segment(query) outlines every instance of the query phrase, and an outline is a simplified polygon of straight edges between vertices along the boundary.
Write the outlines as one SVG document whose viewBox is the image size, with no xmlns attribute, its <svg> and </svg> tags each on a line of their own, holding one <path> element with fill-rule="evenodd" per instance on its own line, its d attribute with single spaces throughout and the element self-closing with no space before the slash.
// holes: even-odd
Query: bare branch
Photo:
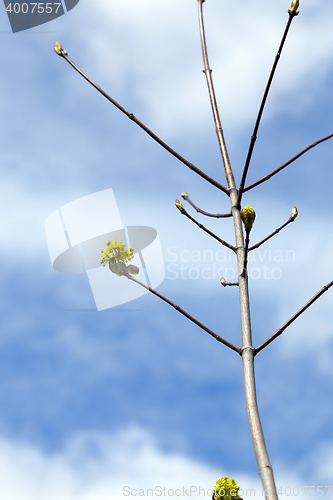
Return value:
<svg viewBox="0 0 333 500">
<path fill-rule="evenodd" d="M 308 151 L 317 145 L 333 137 L 333 133 L 311 144 L 305 148 L 300 152 L 288 161 L 278 168 L 262 178 L 255 182 L 245 187 L 243 191 L 244 192 L 248 191 L 253 188 L 268 180 L 273 176 L 279 172 L 292 163 Z"/>
<path fill-rule="evenodd" d="M 311 299 L 296 313 L 282 326 L 270 337 L 263 343 L 255 349 L 254 353 L 255 355 L 263 349 L 268 345 L 276 338 L 283 333 L 284 330 L 291 324 L 309 307 L 325 292 L 333 285 L 333 281 L 326 285 Z"/>
<path fill-rule="evenodd" d="M 105 92 L 82 71 L 74 64 L 68 56 L 67 52 L 60 48 L 58 54 L 62 57 L 84 78 L 95 88 L 107 99 L 123 113 L 130 119 L 135 123 L 159 144 L 170 153 L 193 171 L 210 183 L 227 194 L 229 195 L 228 189 L 224 186 L 216 181 L 196 167 L 171 148 L 139 120 L 133 115 L 135 114 L 129 112 L 118 103 Z"/>
<path fill-rule="evenodd" d="M 258 114 L 252 135 L 248 152 L 242 176 L 239 188 L 237 202 L 237 206 L 240 206 L 240 204 L 244 188 L 246 178 L 252 155 L 255 143 L 257 138 L 257 134 L 263 112 L 270 88 L 284 44 L 293 18 L 297 15 L 296 11 L 289 11 L 289 17 L 279 48 L 274 61 L 273 65 L 263 97 Z"/>
<path fill-rule="evenodd" d="M 255 249 L 256 249 L 268 240 L 278 233 L 285 227 L 289 224 L 294 221 L 297 215 L 297 212 L 295 216 L 291 215 L 287 222 L 285 223 L 269 235 L 258 243 L 254 245 L 248 249 L 249 252 Z"/>
<path fill-rule="evenodd" d="M 212 71 L 209 66 L 206 42 L 205 37 L 202 8 L 202 4 L 205 0 L 198 0 L 200 33 L 204 65 L 204 72 L 206 76 L 209 93 L 214 120 L 215 123 L 217 136 L 219 144 L 226 177 L 229 188 L 235 188 L 235 182 L 226 146 L 218 110 L 215 94 L 212 77 L 211 75 Z"/>
<path fill-rule="evenodd" d="M 232 217 L 232 216 L 231 212 L 226 214 L 214 214 L 206 212 L 202 210 L 193 203 L 189 198 L 187 193 L 186 192 L 182 192 L 184 193 L 181 193 L 182 198 L 187 201 L 197 212 L 207 216 L 209 217 L 220 218 L 225 218 Z"/>
<path fill-rule="evenodd" d="M 201 229 L 218 241 L 223 245 L 236 252 L 236 247 L 223 240 L 216 235 L 200 223 L 197 221 L 191 216 L 188 213 L 184 208 L 177 198 L 175 203 L 180 212 L 187 217 L 193 222 Z"/>
<path fill-rule="evenodd" d="M 159 293 L 133 276 L 125 272 L 122 275 L 135 282 L 149 291 L 173 307 L 182 314 L 197 325 L 204 330 L 218 341 L 225 345 L 239 354 L 242 355 L 242 352 L 240 348 L 235 346 L 208 328 L 189 314 L 183 309 Z"/>
</svg>

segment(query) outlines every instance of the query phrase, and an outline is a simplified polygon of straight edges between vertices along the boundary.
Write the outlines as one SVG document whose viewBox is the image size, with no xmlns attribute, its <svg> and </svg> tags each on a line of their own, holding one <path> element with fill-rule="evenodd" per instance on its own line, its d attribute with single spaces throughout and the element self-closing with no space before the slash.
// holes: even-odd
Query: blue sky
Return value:
<svg viewBox="0 0 333 500">
<path fill-rule="evenodd" d="M 245 409 L 241 359 L 150 293 L 126 305 L 97 313 L 87 276 L 57 273 L 51 266 L 45 235 L 45 219 L 64 204 L 112 187 L 124 225 L 144 225 L 157 229 L 163 253 L 166 277 L 157 290 L 235 345 L 241 345 L 238 290 L 220 287 L 219 279 L 203 279 L 202 270 L 228 272 L 236 265 L 221 258 L 220 245 L 179 213 L 173 202 L 185 190 L 196 204 L 209 212 L 229 212 L 228 198 L 172 157 L 109 103 L 53 51 L 54 41 L 60 41 L 74 62 L 97 83 L 188 160 L 221 183 L 225 181 L 204 77 L 197 17 L 197 1 L 135 0 L 81 2 L 71 12 L 43 26 L 12 35 L 4 7 L 0 17 L 1 55 L 1 172 L 0 195 L 1 225 L 1 275 L 0 496 L 8 500 L 79 500 L 124 498 L 123 486 L 139 490 L 160 486 L 172 489 L 195 486 L 209 490 L 222 475 L 234 477 L 243 489 L 256 488 L 256 498 L 262 495 Z M 253 345 L 259 345 L 333 278 L 331 197 L 333 144 L 328 141 L 312 150 L 269 181 L 244 195 L 243 202 L 254 207 L 257 216 L 251 239 L 254 244 L 286 221 L 294 204 L 300 212 L 296 221 L 255 253 L 249 264 Z M 278 487 L 300 487 L 304 485 L 332 485 L 333 453 L 332 417 L 333 351 L 332 290 L 328 292 L 256 358 L 258 402 L 267 445 Z M 328 1 L 302 0 L 299 15 L 293 22 L 262 121 L 248 177 L 250 183 L 273 170 L 314 141 L 333 132 L 333 5 Z M 239 183 L 259 102 L 287 19 L 288 2 L 239 1 L 236 8 L 227 1 L 206 0 L 204 9 L 209 56 L 232 167 Z M 232 220 L 208 220 L 187 206 L 189 213 L 224 239 L 234 243 Z M 193 490 L 191 498 L 204 498 Z"/>
</svg>

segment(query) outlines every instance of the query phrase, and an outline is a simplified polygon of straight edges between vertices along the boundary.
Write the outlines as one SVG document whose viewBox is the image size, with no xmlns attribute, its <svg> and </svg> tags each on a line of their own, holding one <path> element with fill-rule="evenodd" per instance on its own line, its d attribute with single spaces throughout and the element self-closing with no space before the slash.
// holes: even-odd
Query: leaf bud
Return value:
<svg viewBox="0 0 333 500">
<path fill-rule="evenodd" d="M 291 212 L 291 216 L 295 221 L 295 217 L 296 218 L 298 214 L 298 210 L 297 210 L 296 206 L 294 206 Z"/>
<path fill-rule="evenodd" d="M 184 193 L 181 193 L 182 198 L 186 200 L 188 198 L 188 194 L 186 192 L 182 192 Z"/>
<path fill-rule="evenodd" d="M 177 199 L 176 198 L 175 203 L 176 207 L 182 212 L 184 211 L 184 208 L 181 202 Z"/>
<path fill-rule="evenodd" d="M 241 214 L 241 218 L 243 222 L 246 229 L 246 230 L 250 231 L 252 228 L 256 215 L 255 216 L 255 211 L 250 206 L 246 206 L 242 209 Z"/>
<path fill-rule="evenodd" d="M 292 0 L 291 7 L 292 8 L 288 9 L 288 13 L 290 14 L 294 13 L 295 17 L 296 16 L 300 13 L 297 10 L 299 6 L 299 0 Z"/>
<path fill-rule="evenodd" d="M 225 286 L 226 280 L 224 277 L 221 277 L 220 281 L 223 286 Z"/>
</svg>

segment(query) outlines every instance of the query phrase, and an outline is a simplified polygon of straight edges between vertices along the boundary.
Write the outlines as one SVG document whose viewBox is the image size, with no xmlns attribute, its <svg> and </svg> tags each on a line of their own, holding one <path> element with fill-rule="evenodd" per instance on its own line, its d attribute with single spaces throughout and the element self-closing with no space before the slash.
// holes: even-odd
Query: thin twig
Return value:
<svg viewBox="0 0 333 500">
<path fill-rule="evenodd" d="M 70 65 L 107 99 L 123 113 L 130 119 L 135 123 L 159 144 L 176 158 L 183 163 L 193 171 L 210 183 L 227 194 L 229 195 L 228 189 L 224 186 L 210 177 L 195 166 L 175 151 L 164 142 L 139 120 L 133 115 L 135 114 L 129 112 L 118 103 L 105 92 L 82 71 L 74 64 L 68 56 L 67 52 L 62 49 L 59 55 L 65 59 Z"/>
<path fill-rule="evenodd" d="M 255 249 L 256 249 L 264 243 L 271 238 L 276 234 L 280 232 L 282 229 L 295 220 L 295 217 L 291 216 L 286 223 L 285 223 L 269 235 L 258 243 L 252 246 L 248 249 L 249 252 Z"/>
<path fill-rule="evenodd" d="M 224 287 L 229 286 L 239 286 L 239 282 L 233 283 L 232 282 L 228 282 L 224 281 L 223 283 L 221 280 L 221 283 Z"/>
<path fill-rule="evenodd" d="M 270 88 L 274 75 L 289 29 L 293 18 L 297 14 L 293 11 L 289 13 L 289 17 L 279 48 L 274 61 L 273 65 L 263 97 L 258 114 L 252 135 L 248 152 L 242 176 L 239 188 L 237 202 L 237 206 L 240 206 L 240 204 L 244 188 L 246 178 L 252 155 L 255 143 L 257 138 L 257 134 L 263 112 Z"/>
<path fill-rule="evenodd" d="M 317 145 L 333 137 L 333 133 L 311 144 L 304 149 L 288 161 L 281 166 L 262 178 L 255 182 L 249 185 L 244 188 L 243 192 L 245 192 L 251 189 L 268 180 L 273 176 L 292 163 L 308 151 Z"/>
<path fill-rule="evenodd" d="M 197 325 L 204 330 L 218 341 L 225 345 L 239 354 L 242 355 L 241 348 L 237 347 L 220 336 L 208 328 L 189 314 L 183 309 L 159 293 L 133 276 L 125 272 L 122 275 L 135 282 L 149 291 L 173 307 L 182 314 Z"/>
<path fill-rule="evenodd" d="M 230 212 L 226 214 L 218 214 L 220 213 L 215 214 L 209 213 L 205 211 L 204 211 L 195 205 L 189 198 L 187 193 L 181 193 L 182 198 L 188 202 L 197 212 L 209 217 L 220 218 L 225 218 L 232 217 L 232 216 L 231 212 Z"/>
<path fill-rule="evenodd" d="M 211 75 L 212 71 L 209 65 L 203 19 L 202 6 L 203 0 L 198 0 L 200 32 L 202 49 L 203 54 L 204 68 L 203 72 L 204 72 L 206 76 L 209 93 L 217 135 L 226 177 L 229 188 L 235 188 L 235 181 L 231 167 L 226 145 L 220 120 L 218 108 L 216 100 L 212 77 Z"/>
<path fill-rule="evenodd" d="M 296 313 L 282 326 L 271 336 L 268 339 L 255 349 L 254 353 L 255 355 L 263 349 L 268 345 L 276 338 L 283 333 L 284 330 L 291 324 L 309 307 L 325 292 L 333 285 L 333 281 L 326 285 L 311 299 Z"/>
<path fill-rule="evenodd" d="M 203 230 L 223 245 L 232 250 L 236 253 L 236 247 L 223 240 L 216 235 L 200 223 L 197 221 L 191 216 L 188 213 L 184 208 L 182 204 L 181 205 L 177 199 L 176 201 L 182 206 L 178 207 L 176 202 L 177 207 L 183 215 L 184 215 L 197 225 L 199 228 Z"/>
</svg>

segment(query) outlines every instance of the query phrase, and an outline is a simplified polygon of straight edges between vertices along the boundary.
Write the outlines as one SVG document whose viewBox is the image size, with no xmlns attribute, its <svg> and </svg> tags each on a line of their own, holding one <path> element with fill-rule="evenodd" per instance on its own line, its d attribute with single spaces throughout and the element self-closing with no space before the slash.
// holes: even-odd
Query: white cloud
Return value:
<svg viewBox="0 0 333 500">
<path fill-rule="evenodd" d="M 45 192 L 41 187 L 25 185 L 16 179 L 9 176 L 3 176 L 0 188 L 0 212 L 3 216 L 1 222 L 2 241 L 1 242 L 1 252 L 12 258 L 18 263 L 18 249 L 24 245 L 24 254 L 25 258 L 40 258 L 41 253 L 46 254 L 47 250 L 45 231 L 45 221 L 49 214 L 60 206 L 59 198 L 70 202 L 73 195 L 73 188 L 65 185 L 62 193 L 49 191 Z M 69 193 L 66 199 L 66 192 Z"/>
<path fill-rule="evenodd" d="M 139 428 L 133 427 L 114 436 L 93 432 L 77 435 L 63 452 L 47 455 L 33 446 L 21 443 L 13 443 L 2 438 L 0 442 L 1 472 L 0 497 L 9 500 L 93 500 L 125 499 L 123 487 L 128 486 L 130 490 L 160 487 L 169 489 L 199 487 L 206 489 L 212 488 L 218 478 L 227 473 L 200 463 L 178 454 L 165 454 L 157 448 L 151 436 Z M 192 499 L 199 498 L 192 489 Z"/>
<path fill-rule="evenodd" d="M 9 500 L 110 500 L 122 500 L 126 497 L 125 492 L 132 491 L 133 495 L 142 488 L 147 498 L 147 489 L 153 489 L 155 499 L 160 495 L 156 494 L 166 488 L 165 497 L 176 497 L 175 492 L 177 488 L 187 490 L 187 494 L 177 497 L 197 500 L 210 497 L 202 491 L 199 497 L 199 487 L 207 491 L 213 487 L 217 479 L 225 475 L 234 477 L 243 490 L 243 498 L 262 498 L 262 488 L 258 476 L 254 477 L 240 471 L 230 471 L 227 467 L 228 457 L 221 457 L 223 465 L 217 468 L 176 453 L 165 453 L 158 448 L 152 436 L 146 431 L 137 427 L 132 427 L 113 435 L 96 432 L 84 432 L 75 436 L 61 452 L 48 454 L 29 444 L 12 442 L 4 438 L 0 439 L 0 456 L 1 466 L 0 497 Z M 297 488 L 302 493 L 301 485 L 306 483 L 299 473 L 279 466 L 276 475 L 276 486 L 288 492 L 288 487 Z M 328 444 L 324 447 L 326 468 L 321 466 L 321 462 L 314 453 L 305 460 L 310 464 L 316 464 L 315 470 L 319 481 L 329 481 L 331 470 L 328 465 L 333 459 L 333 446 Z M 161 487 L 160 491 L 154 488 Z"/>
<path fill-rule="evenodd" d="M 139 4 L 132 0 L 125 0 L 118 4 L 100 0 L 94 3 L 94 11 L 86 10 L 81 14 L 88 31 L 79 35 L 81 54 L 83 47 L 87 67 L 94 65 L 102 80 L 112 88 L 118 96 L 125 97 L 128 103 L 131 92 L 143 104 L 152 126 L 170 137 L 177 137 L 179 131 L 209 124 L 213 128 L 205 79 L 201 71 L 203 65 L 200 46 L 196 4 L 188 0 L 167 2 L 147 0 Z M 243 126 L 253 121 L 288 18 L 287 7 L 281 8 L 281 1 L 271 2 L 263 8 L 262 2 L 238 2 L 237 8 L 230 8 L 228 2 L 205 4 L 206 33 L 214 81 L 224 123 L 233 128 Z M 320 10 L 311 0 L 303 0 L 301 15 L 294 20 L 279 65 L 265 117 L 275 117 L 282 111 L 288 114 L 300 113 L 311 106 L 323 87 L 326 76 L 332 67 L 333 34 L 331 29 L 333 10 L 329 1 L 321 2 Z M 72 46 L 73 58 L 78 52 L 73 34 Z M 321 38 L 325 32 L 325 44 Z"/>
</svg>

